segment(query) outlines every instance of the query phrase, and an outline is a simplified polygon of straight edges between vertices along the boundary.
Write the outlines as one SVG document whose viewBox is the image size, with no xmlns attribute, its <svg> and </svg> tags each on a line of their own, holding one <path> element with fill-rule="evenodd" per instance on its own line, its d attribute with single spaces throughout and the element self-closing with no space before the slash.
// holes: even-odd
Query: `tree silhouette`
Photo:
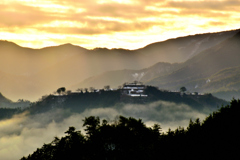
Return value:
<svg viewBox="0 0 240 160">
<path fill-rule="evenodd" d="M 94 92 L 95 88 L 93 87 L 89 87 L 89 90 L 90 92 Z"/>
<path fill-rule="evenodd" d="M 138 82 L 136 79 L 133 83 L 136 85 Z"/>
<path fill-rule="evenodd" d="M 57 92 L 59 95 L 65 93 L 66 89 L 65 87 L 60 87 L 62 88 L 58 88 L 57 91 Z"/>
<path fill-rule="evenodd" d="M 84 88 L 85 93 L 88 93 L 88 88 Z"/>
<path fill-rule="evenodd" d="M 81 134 L 81 132 L 75 130 L 75 127 L 71 127 L 65 132 L 65 136 L 61 138 L 55 137 L 51 143 L 45 144 L 30 155 L 21 159 L 22 160 L 33 160 L 40 159 L 47 160 L 70 159 L 113 159 L 117 160 L 128 159 L 126 160 L 135 159 L 141 160 L 150 159 L 156 159 L 157 156 L 160 159 L 231 159 L 235 159 L 240 156 L 239 149 L 240 138 L 237 128 L 240 122 L 239 118 L 240 110 L 240 100 L 233 100 L 230 105 L 223 107 L 209 115 L 202 123 L 198 117 L 196 120 L 190 120 L 189 125 L 186 130 L 182 127 L 178 127 L 175 131 L 170 129 L 166 133 L 160 134 L 161 128 L 159 124 L 156 124 L 152 127 L 148 127 L 143 123 L 141 119 L 129 118 L 121 116 L 120 115 L 116 121 L 110 123 L 104 119 L 100 125 L 100 118 L 93 116 L 87 117 L 83 120 L 86 133 L 86 135 Z"/>
<path fill-rule="evenodd" d="M 85 132 L 86 130 L 87 135 L 91 136 L 95 133 L 96 133 L 97 130 L 100 124 L 100 120 L 99 117 L 97 117 L 91 116 L 86 118 L 83 120 L 84 124 L 82 125 L 86 127 Z"/>
<path fill-rule="evenodd" d="M 83 89 L 81 88 L 79 88 L 75 91 L 80 92 L 82 92 Z"/>
<path fill-rule="evenodd" d="M 67 90 L 66 93 L 68 95 L 69 95 L 73 92 L 71 90 Z"/>
<path fill-rule="evenodd" d="M 186 92 L 187 91 L 186 86 L 185 88 L 184 86 L 180 88 L 180 92 Z"/>
<path fill-rule="evenodd" d="M 104 90 L 110 90 L 110 85 L 106 85 L 105 87 L 104 85 Z"/>
</svg>

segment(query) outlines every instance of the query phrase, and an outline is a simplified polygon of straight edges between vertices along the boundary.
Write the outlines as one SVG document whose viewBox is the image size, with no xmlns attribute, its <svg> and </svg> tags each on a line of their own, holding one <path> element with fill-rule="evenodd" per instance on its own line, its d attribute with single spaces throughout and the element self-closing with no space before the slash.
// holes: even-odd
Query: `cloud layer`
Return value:
<svg viewBox="0 0 240 160">
<path fill-rule="evenodd" d="M 219 31 L 238 28 L 239 24 L 240 10 L 239 12 L 240 0 L 231 1 L 223 0 L 208 0 L 198 1 L 192 0 L 188 1 L 156 0 L 85 0 L 78 1 L 74 0 L 56 0 L 52 1 L 42 0 L 2 0 L 0 4 L 1 9 L 0 14 L 0 37 L 4 39 L 16 42 L 21 45 L 32 47 L 40 47 L 52 45 L 57 45 L 60 43 L 68 43 L 68 42 L 90 48 L 100 47 L 117 48 L 138 48 L 150 43 L 163 40 L 169 38 L 198 33 Z"/>
<path fill-rule="evenodd" d="M 0 121 L 0 155 L 1 159 L 8 160 L 12 160 L 19 159 L 24 156 L 30 154 L 45 143 L 50 143 L 56 135 L 57 136 L 62 137 L 69 126 L 74 126 L 78 130 L 85 131 L 82 127 L 83 121 L 82 121 L 85 117 L 92 116 L 99 116 L 101 119 L 106 118 L 109 122 L 113 121 L 120 115 L 142 119 L 145 124 L 150 127 L 157 123 L 161 125 L 163 132 L 167 131 L 169 127 L 174 130 L 180 126 L 187 128 L 190 118 L 194 120 L 194 119 L 199 118 L 202 120 L 207 116 L 208 112 L 203 113 L 192 109 L 191 107 L 183 104 L 181 105 L 162 101 L 158 101 L 147 105 L 130 105 L 116 106 L 109 108 L 105 108 L 87 109 L 82 113 L 76 114 L 72 114 L 70 117 L 67 110 L 55 110 L 52 112 L 30 116 L 26 113 L 20 114 L 22 115 L 17 115 L 10 119 L 6 120 Z"/>
</svg>

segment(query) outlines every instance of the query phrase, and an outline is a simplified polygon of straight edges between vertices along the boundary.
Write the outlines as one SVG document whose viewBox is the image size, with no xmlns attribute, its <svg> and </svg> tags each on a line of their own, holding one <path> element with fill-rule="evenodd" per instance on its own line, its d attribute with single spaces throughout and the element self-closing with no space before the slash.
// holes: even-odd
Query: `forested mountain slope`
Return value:
<svg viewBox="0 0 240 160">
<path fill-rule="evenodd" d="M 46 159 L 50 160 L 55 159 L 72 159 L 76 158 L 83 159 L 151 159 L 175 159 L 179 158 L 190 159 L 234 159 L 240 155 L 239 150 L 239 145 L 240 139 L 236 127 L 240 123 L 238 116 L 240 112 L 240 100 L 233 100 L 230 105 L 223 107 L 218 111 L 211 114 L 202 122 L 198 119 L 194 121 L 190 120 L 189 125 L 186 129 L 180 127 L 175 130 L 170 130 L 166 133 L 162 133 L 160 124 L 155 124 L 151 127 L 147 127 L 141 119 L 137 119 L 130 117 L 128 118 L 120 116 L 118 120 L 113 122 L 109 122 L 105 120 L 100 121 L 99 117 L 90 116 L 83 119 L 86 135 L 74 129 L 76 128 L 72 126 L 64 133 L 67 135 L 61 138 L 55 137 L 53 141 L 44 145 L 28 156 L 21 158 L 21 160 Z"/>
</svg>

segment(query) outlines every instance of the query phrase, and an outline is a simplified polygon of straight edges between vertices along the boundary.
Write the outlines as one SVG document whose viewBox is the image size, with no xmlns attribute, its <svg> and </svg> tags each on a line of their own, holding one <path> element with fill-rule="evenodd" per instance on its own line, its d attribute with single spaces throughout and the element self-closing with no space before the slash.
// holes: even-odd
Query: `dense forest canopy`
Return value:
<svg viewBox="0 0 240 160">
<path fill-rule="evenodd" d="M 146 159 L 161 159 L 165 158 L 172 159 L 178 158 L 193 159 L 235 159 L 240 156 L 239 149 L 240 138 L 237 129 L 240 122 L 238 117 L 240 112 L 240 100 L 233 99 L 230 104 L 220 108 L 219 110 L 211 114 L 202 122 L 198 119 L 194 120 L 190 120 L 189 125 L 186 129 L 181 127 L 174 130 L 169 129 L 167 133 L 162 133 L 160 124 L 156 124 L 151 127 L 147 127 L 141 119 L 137 119 L 130 117 L 128 118 L 121 116 L 114 121 L 110 122 L 104 119 L 102 120 L 98 117 L 93 116 L 87 117 L 83 120 L 86 133 L 84 134 L 77 130 L 72 126 L 65 132 L 65 136 L 61 138 L 55 137 L 53 141 L 44 145 L 32 154 L 20 159 L 23 160 L 34 160 L 38 159 L 45 160 L 74 159 Z"/>
</svg>

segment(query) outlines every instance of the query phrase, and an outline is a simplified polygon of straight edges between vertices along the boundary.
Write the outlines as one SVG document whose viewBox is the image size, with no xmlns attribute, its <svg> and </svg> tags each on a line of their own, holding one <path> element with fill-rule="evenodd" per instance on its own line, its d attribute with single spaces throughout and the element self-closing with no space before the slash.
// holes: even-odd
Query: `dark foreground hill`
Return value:
<svg viewBox="0 0 240 160">
<path fill-rule="evenodd" d="M 44 144 L 41 148 L 39 148 L 32 154 L 21 159 L 22 160 L 49 159 L 47 160 L 64 159 L 114 159 L 118 160 L 127 159 L 180 159 L 236 159 L 240 156 L 239 149 L 240 138 L 236 128 L 240 122 L 239 118 L 240 110 L 240 100 L 232 100 L 231 104 L 226 106 L 211 114 L 202 122 L 198 119 L 194 121 L 190 120 L 189 125 L 186 129 L 180 127 L 173 131 L 171 129 L 166 133 L 162 133 L 160 125 L 156 124 L 151 127 L 147 127 L 141 119 L 127 118 L 122 116 L 121 115 L 117 121 L 110 123 L 106 120 L 101 120 L 97 117 L 91 116 L 84 119 L 83 127 L 85 127 L 86 134 L 84 134 L 79 131 L 75 131 L 75 127 L 71 126 L 65 133 L 67 135 L 61 138 L 55 137 L 51 143 Z"/>
</svg>

